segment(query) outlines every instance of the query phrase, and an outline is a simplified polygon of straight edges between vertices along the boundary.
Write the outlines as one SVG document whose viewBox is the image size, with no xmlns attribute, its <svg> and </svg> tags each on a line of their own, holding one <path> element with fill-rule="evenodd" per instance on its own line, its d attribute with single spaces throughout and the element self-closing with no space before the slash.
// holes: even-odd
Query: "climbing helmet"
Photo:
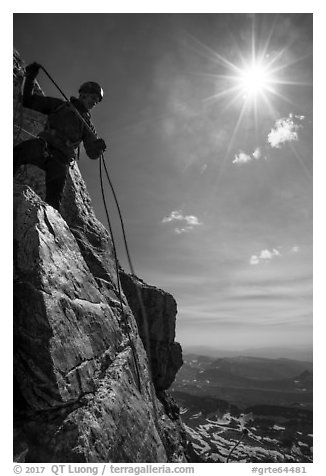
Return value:
<svg viewBox="0 0 326 476">
<path fill-rule="evenodd" d="M 99 84 L 95 82 L 89 81 L 82 84 L 79 89 L 79 93 L 93 93 L 97 94 L 99 98 L 99 103 L 103 98 L 104 94 L 103 90 Z"/>
</svg>

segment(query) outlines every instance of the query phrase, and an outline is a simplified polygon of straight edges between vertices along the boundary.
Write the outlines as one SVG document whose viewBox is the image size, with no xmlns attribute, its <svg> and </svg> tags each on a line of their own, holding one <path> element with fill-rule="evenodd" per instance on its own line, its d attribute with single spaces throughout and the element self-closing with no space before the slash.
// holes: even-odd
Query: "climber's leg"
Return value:
<svg viewBox="0 0 326 476">
<path fill-rule="evenodd" d="M 19 167 L 24 164 L 31 164 L 39 167 L 44 170 L 45 168 L 44 158 L 46 149 L 44 141 L 37 139 L 32 139 L 21 143 L 14 147 L 13 154 L 13 162 L 14 174 L 16 173 Z"/>
<path fill-rule="evenodd" d="M 58 158 L 57 154 L 52 152 L 50 157 L 46 161 L 46 197 L 45 199 L 47 203 L 55 208 L 59 211 L 60 207 L 60 204 L 65 183 L 68 169 L 68 164 L 63 162 Z"/>
</svg>

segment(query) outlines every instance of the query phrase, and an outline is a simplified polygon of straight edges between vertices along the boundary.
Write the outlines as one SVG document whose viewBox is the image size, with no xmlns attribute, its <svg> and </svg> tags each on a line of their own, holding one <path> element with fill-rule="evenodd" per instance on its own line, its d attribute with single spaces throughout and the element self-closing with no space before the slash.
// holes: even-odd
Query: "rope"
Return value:
<svg viewBox="0 0 326 476">
<path fill-rule="evenodd" d="M 120 305 L 121 315 L 123 317 L 126 331 L 128 336 L 129 341 L 132 351 L 134 361 L 137 375 L 138 385 L 139 392 L 141 393 L 141 382 L 138 364 L 136 357 L 136 350 L 129 331 L 127 321 L 123 307 L 122 299 L 121 286 L 119 274 L 119 268 L 117 255 L 115 242 L 111 223 L 107 207 L 104 190 L 103 184 L 102 169 L 102 156 L 99 163 L 101 189 L 104 206 L 112 241 L 113 250 L 116 270 L 118 293 Z"/>
<path fill-rule="evenodd" d="M 54 80 L 42 65 L 40 65 L 40 67 L 59 91 L 65 99 L 70 107 L 89 130 L 96 138 L 96 136 L 94 132 L 91 128 L 90 126 L 85 119 L 78 110 L 71 102 L 68 98 L 60 88 Z"/>
<path fill-rule="evenodd" d="M 103 153 L 100 159 L 103 163 L 107 179 L 109 183 L 115 202 L 117 208 L 121 226 L 122 230 L 124 243 L 130 271 L 133 276 L 136 276 L 134 268 L 129 250 L 128 242 L 127 241 L 125 228 L 121 211 L 117 197 L 111 180 L 107 169 Z M 140 290 L 138 286 L 136 286 L 138 302 L 139 302 L 143 326 L 145 331 L 146 346 L 150 357 L 150 346 L 149 335 L 148 322 L 146 310 L 141 294 Z M 151 359 L 149 359 L 149 365 L 152 378 L 152 372 Z"/>
<path fill-rule="evenodd" d="M 233 447 L 229 453 L 227 457 L 226 462 L 227 463 L 229 462 L 229 458 L 230 458 L 234 450 L 235 450 L 242 440 L 244 436 L 248 434 L 248 430 L 245 428 L 244 428 L 242 433 L 239 439 Z"/>
<path fill-rule="evenodd" d="M 15 124 L 14 123 L 14 127 L 18 128 L 19 130 L 20 128 L 20 133 L 22 132 L 23 132 L 29 135 L 34 138 L 37 138 L 38 140 L 39 137 L 30 132 L 26 130 L 22 127 L 18 126 Z M 20 134 L 17 136 L 19 137 Z"/>
<path fill-rule="evenodd" d="M 120 220 L 123 236 L 130 271 L 133 276 L 136 276 L 130 254 L 122 215 L 118 200 L 111 180 L 108 172 L 104 158 L 103 152 L 100 157 L 100 171 L 102 162 L 103 162 L 104 168 L 106 175 L 108 181 L 114 198 Z M 145 333 L 146 349 L 148 353 L 148 361 L 150 373 L 151 380 L 153 381 L 153 377 L 150 345 L 148 323 L 147 315 L 145 307 L 139 287 L 136 284 L 136 291 L 138 302 L 140 307 L 142 322 Z M 153 387 L 151 384 L 150 388 L 154 409 L 154 413 L 156 420 L 158 419 L 157 415 L 158 415 Z M 117 270 L 117 275 L 118 283 L 120 280 Z"/>
<path fill-rule="evenodd" d="M 129 251 L 122 215 L 116 194 L 106 166 L 103 153 L 100 155 L 100 173 L 102 197 L 109 226 L 109 228 L 112 240 L 116 269 L 118 288 L 119 298 L 122 315 L 124 316 L 124 313 L 122 301 L 121 287 L 119 275 L 119 268 L 117 255 L 113 235 L 112 229 L 106 204 L 102 176 L 102 163 L 103 163 L 105 171 L 118 211 L 119 216 L 122 229 L 124 242 L 130 270 L 132 275 L 136 276 Z M 137 296 L 140 306 L 143 323 L 145 332 L 146 344 L 149 356 L 149 366 L 151 378 L 152 380 L 152 370 L 150 354 L 150 348 L 148 324 L 145 307 L 141 295 L 140 290 L 136 285 L 137 292 Z M 59 91 L 75 113 L 90 131 L 95 136 L 94 132 L 84 118 L 73 105 L 55 81 L 43 66 L 41 64 L 41 68 L 46 75 Z M 128 336 L 134 359 L 136 367 L 139 386 L 139 390 L 141 393 L 140 377 L 139 370 L 134 343 L 133 344 L 128 328 L 127 330 Z M 157 419 L 157 410 L 152 385 L 151 386 L 152 400 L 153 402 L 155 419 Z"/>
</svg>

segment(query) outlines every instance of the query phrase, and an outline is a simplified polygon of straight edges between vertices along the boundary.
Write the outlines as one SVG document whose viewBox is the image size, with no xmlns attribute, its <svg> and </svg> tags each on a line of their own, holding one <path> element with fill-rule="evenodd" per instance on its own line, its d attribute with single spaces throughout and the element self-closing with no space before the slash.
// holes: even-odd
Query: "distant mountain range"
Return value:
<svg viewBox="0 0 326 476">
<path fill-rule="evenodd" d="M 225 350 L 218 348 L 202 346 L 187 346 L 183 345 L 184 354 L 194 354 L 198 355 L 218 358 L 219 357 L 226 357 L 247 356 L 267 358 L 273 359 L 280 358 L 286 358 L 296 360 L 313 362 L 313 351 L 312 346 L 299 346 L 290 348 L 281 346 L 254 348 L 246 348 L 238 350 Z"/>
<path fill-rule="evenodd" d="M 174 397 L 182 409 L 182 418 L 186 426 L 189 437 L 199 457 L 208 462 L 226 462 L 233 447 L 237 441 L 242 440 L 232 452 L 232 461 L 253 462 L 312 462 L 312 401 L 313 367 L 311 362 L 284 358 L 270 359 L 251 356 L 223 357 L 215 358 L 187 353 L 184 357 L 184 364 L 178 374 L 172 389 Z"/>
</svg>

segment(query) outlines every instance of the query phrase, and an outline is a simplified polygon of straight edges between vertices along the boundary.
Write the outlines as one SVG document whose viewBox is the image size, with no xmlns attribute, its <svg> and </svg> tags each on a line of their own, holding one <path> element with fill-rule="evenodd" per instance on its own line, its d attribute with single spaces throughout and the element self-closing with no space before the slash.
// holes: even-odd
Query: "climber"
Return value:
<svg viewBox="0 0 326 476">
<path fill-rule="evenodd" d="M 76 158 L 79 143 L 83 142 L 87 154 L 90 159 L 97 160 L 107 147 L 104 140 L 97 137 L 96 131 L 91 121 L 90 110 L 103 99 L 103 91 L 99 84 L 92 82 L 84 82 L 79 89 L 79 97 L 70 97 L 70 103 L 60 99 L 41 95 L 34 92 L 35 80 L 41 66 L 34 62 L 25 68 L 25 80 L 22 95 L 22 102 L 23 106 L 40 112 L 48 116 L 44 130 L 39 134 L 37 138 L 25 141 L 14 147 L 14 175 L 21 164 L 33 164 L 45 170 L 46 178 L 46 202 L 55 208 L 59 210 L 64 186 L 69 166 Z M 74 106 L 90 127 L 88 128 L 73 108 Z"/>
</svg>

